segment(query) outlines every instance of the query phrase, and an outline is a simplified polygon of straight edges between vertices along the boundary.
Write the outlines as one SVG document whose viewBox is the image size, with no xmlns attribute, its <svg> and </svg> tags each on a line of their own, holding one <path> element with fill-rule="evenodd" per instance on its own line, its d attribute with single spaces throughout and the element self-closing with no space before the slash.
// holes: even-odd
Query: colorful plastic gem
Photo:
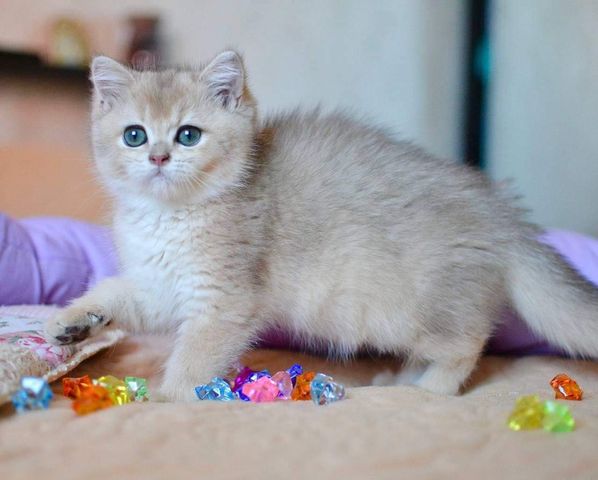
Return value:
<svg viewBox="0 0 598 480">
<path fill-rule="evenodd" d="M 555 393 L 555 399 L 574 400 L 582 400 L 583 392 L 577 382 L 566 374 L 562 373 L 555 376 L 550 383 Z"/>
<path fill-rule="evenodd" d="M 544 403 L 540 401 L 539 397 L 535 395 L 533 395 L 518 397 L 515 407 L 508 419 L 508 427 L 516 431 L 537 429 L 542 427 L 544 416 Z"/>
<path fill-rule="evenodd" d="M 114 405 L 123 405 L 131 401 L 131 396 L 127 384 L 123 381 L 111 375 L 99 377 L 94 383 L 103 387 L 107 390 Z"/>
<path fill-rule="evenodd" d="M 293 383 L 290 375 L 288 371 L 279 371 L 271 377 L 271 380 L 276 383 L 279 391 L 278 397 L 286 400 L 290 398 L 293 388 Z"/>
<path fill-rule="evenodd" d="M 88 375 L 84 375 L 86 376 L 76 378 L 72 377 L 63 378 L 62 381 L 63 391 L 63 395 L 68 397 L 74 399 L 78 398 L 85 390 L 90 388 L 93 384 L 91 379 Z"/>
<path fill-rule="evenodd" d="M 225 379 L 218 377 L 213 377 L 210 383 L 195 387 L 196 396 L 201 400 L 231 401 L 236 399 L 236 397 L 231 388 L 229 382 Z"/>
<path fill-rule="evenodd" d="M 258 380 L 244 384 L 242 388 L 242 392 L 250 401 L 258 403 L 271 402 L 277 399 L 280 393 L 277 383 L 270 378 L 265 376 L 258 378 Z"/>
<path fill-rule="evenodd" d="M 296 379 L 296 383 L 291 395 L 292 400 L 298 401 L 311 400 L 311 382 L 315 376 L 315 372 L 311 371 L 298 375 Z"/>
<path fill-rule="evenodd" d="M 112 407 L 114 404 L 109 391 L 104 387 L 97 385 L 92 385 L 91 387 L 82 392 L 80 396 L 73 401 L 72 406 L 73 409 L 77 414 L 82 415 L 88 414 L 101 409 Z"/>
<path fill-rule="evenodd" d="M 326 405 L 343 399 L 345 395 L 345 389 L 343 385 L 335 382 L 332 377 L 321 373 L 318 373 L 313 379 L 311 383 L 311 399 L 318 405 Z"/>
<path fill-rule="evenodd" d="M 36 410 L 47 409 L 53 397 L 53 394 L 46 380 L 42 378 L 29 376 L 21 378 L 20 389 L 12 396 L 12 403 L 19 414 L 27 411 Z"/>
<path fill-rule="evenodd" d="M 548 431 L 555 432 L 569 432 L 575 429 L 575 421 L 570 412 L 568 407 L 561 403 L 553 401 L 546 401 L 544 404 L 544 409 L 543 428 Z"/>
<path fill-rule="evenodd" d="M 232 391 L 236 393 L 241 400 L 245 401 L 249 401 L 249 399 L 242 391 L 242 387 L 247 383 L 253 382 L 263 377 L 270 377 L 270 374 L 268 370 L 256 371 L 253 370 L 248 367 L 244 367 L 240 372 L 236 378 L 233 386 Z"/>
<path fill-rule="evenodd" d="M 291 378 L 293 385 L 294 387 L 295 385 L 297 376 L 303 373 L 303 367 L 299 364 L 293 364 L 287 371 L 289 374 Z"/>
<path fill-rule="evenodd" d="M 245 383 L 247 383 L 249 377 L 254 371 L 245 365 L 240 371 L 236 377 L 231 391 L 235 392 L 239 391 Z"/>
<path fill-rule="evenodd" d="M 143 378 L 129 376 L 124 378 L 124 381 L 129 391 L 130 395 L 134 400 L 135 402 L 139 402 L 148 401 L 150 398 L 149 392 L 147 386 L 147 380 Z"/>
<path fill-rule="evenodd" d="M 247 380 L 247 382 L 253 382 L 263 377 L 267 377 L 270 378 L 271 376 L 270 372 L 266 369 L 261 371 L 256 371 L 250 374 Z"/>
</svg>

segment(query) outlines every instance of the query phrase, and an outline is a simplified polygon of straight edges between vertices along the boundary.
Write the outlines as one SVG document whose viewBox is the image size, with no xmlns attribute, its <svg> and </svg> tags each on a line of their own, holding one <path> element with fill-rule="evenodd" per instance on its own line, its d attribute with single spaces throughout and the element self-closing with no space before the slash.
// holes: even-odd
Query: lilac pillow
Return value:
<svg viewBox="0 0 598 480">
<path fill-rule="evenodd" d="M 0 214 L 0 293 L 0 305 L 39 304 L 65 305 L 68 301 L 81 295 L 86 289 L 105 277 L 115 274 L 117 263 L 109 232 L 106 228 L 65 218 L 33 218 L 18 221 Z"/>
<path fill-rule="evenodd" d="M 107 228 L 63 218 L 34 218 L 16 221 L 0 213 L 0 305 L 37 304 L 49 304 L 64 305 L 70 300 L 79 296 L 101 279 L 115 274 L 117 270 L 117 261 Z M 488 353 L 503 354 L 558 354 L 559 350 L 536 337 L 515 313 L 505 312 L 502 325 L 488 344 Z M 591 282 L 598 285 L 598 241 L 582 235 L 564 231 L 552 230 L 542 236 L 541 240 L 554 248 Z M 285 332 L 276 331 L 265 336 L 263 345 L 272 347 L 299 348 Z"/>
</svg>

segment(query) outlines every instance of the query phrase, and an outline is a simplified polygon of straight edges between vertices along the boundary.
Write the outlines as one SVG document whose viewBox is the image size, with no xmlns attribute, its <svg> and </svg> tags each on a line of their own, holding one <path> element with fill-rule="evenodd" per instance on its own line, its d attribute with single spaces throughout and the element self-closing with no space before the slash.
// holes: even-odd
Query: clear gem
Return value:
<svg viewBox="0 0 598 480">
<path fill-rule="evenodd" d="M 279 391 L 279 397 L 283 399 L 290 399 L 293 388 L 293 383 L 290 374 L 286 371 L 279 371 L 271 377 L 272 381 L 276 383 Z"/>
<path fill-rule="evenodd" d="M 345 389 L 343 385 L 335 382 L 332 377 L 321 373 L 318 373 L 311 382 L 311 397 L 314 402 L 319 405 L 326 405 L 343 399 L 345 395 Z"/>
</svg>

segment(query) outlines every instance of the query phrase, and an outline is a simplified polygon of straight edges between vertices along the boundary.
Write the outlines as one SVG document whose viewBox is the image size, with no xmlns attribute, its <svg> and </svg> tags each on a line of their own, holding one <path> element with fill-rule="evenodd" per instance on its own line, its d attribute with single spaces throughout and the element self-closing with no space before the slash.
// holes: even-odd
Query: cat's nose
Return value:
<svg viewBox="0 0 598 480">
<path fill-rule="evenodd" d="M 162 166 L 167 163 L 170 159 L 170 155 L 168 154 L 153 154 L 155 155 L 150 155 L 149 159 L 151 163 L 157 166 Z"/>
</svg>

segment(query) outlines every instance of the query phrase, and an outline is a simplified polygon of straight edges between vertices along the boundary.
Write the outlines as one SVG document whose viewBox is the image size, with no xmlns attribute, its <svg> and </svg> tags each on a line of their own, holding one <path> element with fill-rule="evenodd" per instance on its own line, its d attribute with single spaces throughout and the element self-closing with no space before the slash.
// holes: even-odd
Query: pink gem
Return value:
<svg viewBox="0 0 598 480">
<path fill-rule="evenodd" d="M 277 384 L 270 377 L 263 377 L 253 382 L 247 383 L 242 386 L 242 393 L 248 397 L 250 401 L 258 403 L 274 401 L 280 393 Z"/>
<path fill-rule="evenodd" d="M 292 380 L 290 374 L 286 371 L 280 371 L 272 376 L 271 380 L 276 383 L 279 391 L 279 397 L 283 399 L 290 399 L 293 388 Z"/>
</svg>

